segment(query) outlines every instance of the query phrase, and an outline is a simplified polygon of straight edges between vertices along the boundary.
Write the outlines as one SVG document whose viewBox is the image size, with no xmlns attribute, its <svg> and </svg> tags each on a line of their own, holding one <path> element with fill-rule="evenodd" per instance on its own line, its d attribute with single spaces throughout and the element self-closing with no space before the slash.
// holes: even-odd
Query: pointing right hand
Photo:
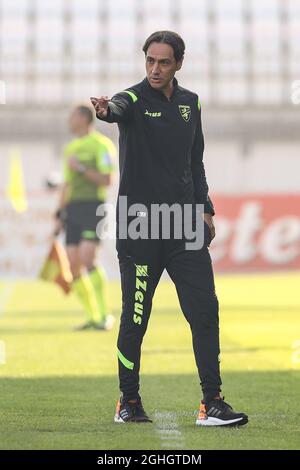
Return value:
<svg viewBox="0 0 300 470">
<path fill-rule="evenodd" d="M 93 105 L 97 114 L 101 117 L 107 117 L 108 109 L 108 105 L 109 101 L 108 96 L 101 96 L 100 98 L 92 97 L 90 98 L 91 102 Z"/>
</svg>

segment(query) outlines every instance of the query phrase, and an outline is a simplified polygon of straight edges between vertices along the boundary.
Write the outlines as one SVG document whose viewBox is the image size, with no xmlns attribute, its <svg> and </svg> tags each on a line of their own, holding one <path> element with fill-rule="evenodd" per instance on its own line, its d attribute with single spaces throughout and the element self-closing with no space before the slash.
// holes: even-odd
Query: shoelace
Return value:
<svg viewBox="0 0 300 470">
<path fill-rule="evenodd" d="M 123 405 L 126 409 L 129 408 L 129 410 L 133 412 L 133 414 L 135 410 L 138 409 L 143 412 L 145 413 L 144 409 L 140 400 L 136 400 L 138 401 L 135 403 L 125 402 Z"/>
<path fill-rule="evenodd" d="M 225 402 L 225 398 L 224 396 L 219 399 L 214 400 L 217 401 L 219 405 L 219 406 L 221 409 L 228 408 L 232 410 L 232 408 L 229 404 Z"/>
<path fill-rule="evenodd" d="M 140 410 L 138 411 L 140 412 L 146 415 L 146 414 L 141 401 L 138 401 L 135 405 L 136 409 Z"/>
</svg>

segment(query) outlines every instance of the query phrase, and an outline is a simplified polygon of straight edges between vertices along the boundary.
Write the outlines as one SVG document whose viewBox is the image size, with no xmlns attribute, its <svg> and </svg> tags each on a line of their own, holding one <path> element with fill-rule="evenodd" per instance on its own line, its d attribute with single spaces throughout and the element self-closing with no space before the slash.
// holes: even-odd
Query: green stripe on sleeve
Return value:
<svg viewBox="0 0 300 470">
<path fill-rule="evenodd" d="M 125 90 L 124 92 L 128 94 L 131 98 L 134 104 L 138 99 L 138 98 L 133 92 Z"/>
</svg>

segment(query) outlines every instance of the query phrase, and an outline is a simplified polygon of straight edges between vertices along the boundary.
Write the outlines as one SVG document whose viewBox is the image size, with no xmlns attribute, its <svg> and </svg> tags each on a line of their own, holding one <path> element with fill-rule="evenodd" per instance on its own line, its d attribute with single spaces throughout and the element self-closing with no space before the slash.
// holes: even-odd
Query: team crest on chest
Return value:
<svg viewBox="0 0 300 470">
<path fill-rule="evenodd" d="M 184 120 L 184 121 L 188 122 L 190 120 L 191 114 L 191 107 L 186 105 L 179 105 L 179 110 L 181 115 Z"/>
</svg>

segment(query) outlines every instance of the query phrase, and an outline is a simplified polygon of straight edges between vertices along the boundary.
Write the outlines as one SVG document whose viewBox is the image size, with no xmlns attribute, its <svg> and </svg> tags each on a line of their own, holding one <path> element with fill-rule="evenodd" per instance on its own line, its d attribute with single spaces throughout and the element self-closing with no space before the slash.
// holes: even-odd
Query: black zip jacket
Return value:
<svg viewBox="0 0 300 470">
<path fill-rule="evenodd" d="M 151 87 L 146 77 L 143 81 L 114 96 L 109 102 L 107 118 L 103 118 L 97 115 L 99 119 L 111 123 L 117 121 L 120 133 L 119 142 L 120 180 L 119 195 L 126 195 L 128 199 L 128 205 L 134 203 L 144 203 L 149 209 L 151 203 L 183 204 L 192 203 L 204 203 L 204 212 L 214 215 L 213 205 L 208 195 L 208 189 L 203 162 L 204 142 L 201 123 L 201 110 L 199 98 L 196 94 L 179 86 L 177 81 L 174 77 L 174 90 L 170 100 L 161 92 Z"/>
</svg>

